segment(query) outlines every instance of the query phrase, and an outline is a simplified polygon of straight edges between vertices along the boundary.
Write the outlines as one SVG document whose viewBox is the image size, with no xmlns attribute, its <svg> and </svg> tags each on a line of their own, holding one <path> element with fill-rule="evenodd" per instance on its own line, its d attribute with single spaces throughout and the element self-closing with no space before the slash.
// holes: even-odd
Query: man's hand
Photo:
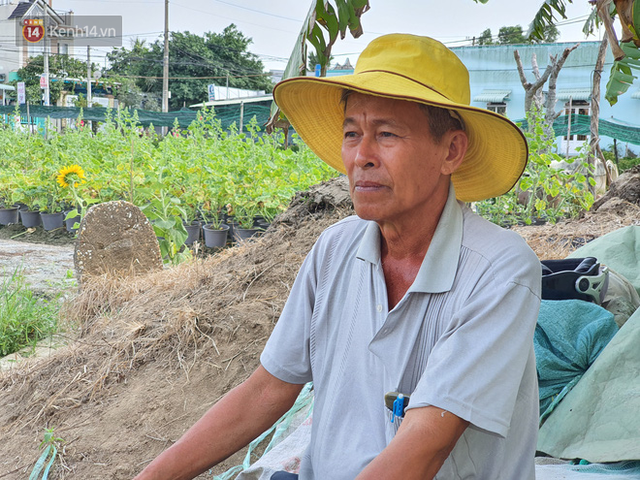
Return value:
<svg viewBox="0 0 640 480">
<path fill-rule="evenodd" d="M 385 449 L 358 475 L 357 480 L 393 480 L 401 478 L 405 480 L 419 480 L 432 479 L 440 469 L 469 423 L 463 420 L 449 412 L 432 406 L 409 409 L 395 437 Z"/>
<path fill-rule="evenodd" d="M 242 448 L 277 421 L 293 405 L 303 385 L 287 383 L 277 379 L 260 366 L 245 382 L 232 390 L 217 403 L 172 446 L 161 454 L 133 480 L 174 480 L 191 479 L 218 463 Z"/>
</svg>

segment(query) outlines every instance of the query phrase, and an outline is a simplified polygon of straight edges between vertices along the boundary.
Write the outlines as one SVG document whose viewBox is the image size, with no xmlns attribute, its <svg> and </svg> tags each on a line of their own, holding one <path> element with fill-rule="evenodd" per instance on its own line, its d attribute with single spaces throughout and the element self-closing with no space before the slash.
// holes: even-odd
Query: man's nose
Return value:
<svg viewBox="0 0 640 480">
<path fill-rule="evenodd" d="M 355 160 L 356 167 L 364 168 L 369 168 L 374 167 L 377 163 L 377 146 L 374 135 L 362 135 L 362 138 L 358 145 Z"/>
</svg>

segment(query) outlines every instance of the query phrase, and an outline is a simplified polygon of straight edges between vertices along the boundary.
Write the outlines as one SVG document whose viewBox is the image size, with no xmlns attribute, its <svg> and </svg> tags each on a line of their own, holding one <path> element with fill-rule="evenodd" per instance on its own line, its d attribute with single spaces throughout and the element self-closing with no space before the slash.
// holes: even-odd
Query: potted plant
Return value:
<svg viewBox="0 0 640 480">
<path fill-rule="evenodd" d="M 8 171 L 0 175 L 0 225 L 8 225 L 18 223 L 19 219 L 18 207 L 15 204 L 15 199 L 14 199 L 16 188 L 13 172 Z"/>
<path fill-rule="evenodd" d="M 209 200 L 203 204 L 201 210 L 205 223 L 203 227 L 203 230 L 205 245 L 210 248 L 218 248 L 226 246 L 230 226 L 222 222 L 222 207 L 214 200 Z"/>
<path fill-rule="evenodd" d="M 191 258 L 191 252 L 188 248 L 183 250 L 183 246 L 188 236 L 182 220 L 186 214 L 181 205 L 180 199 L 167 193 L 168 189 L 164 182 L 164 170 L 161 170 L 155 183 L 148 188 L 138 190 L 148 200 L 141 209 L 150 221 L 158 240 L 163 261 L 175 265 Z"/>
<path fill-rule="evenodd" d="M 258 210 L 256 205 L 252 205 L 248 200 L 247 202 L 237 206 L 234 209 L 236 219 L 238 223 L 238 227 L 234 232 L 234 240 L 240 242 L 245 241 L 257 234 L 260 230 L 254 226 L 254 219 Z"/>
<path fill-rule="evenodd" d="M 15 199 L 24 207 L 19 210 L 22 224 L 27 228 L 35 227 L 41 225 L 40 207 L 47 204 L 46 196 L 48 192 L 41 184 L 40 186 L 34 177 L 23 182 L 16 190 Z"/>
</svg>

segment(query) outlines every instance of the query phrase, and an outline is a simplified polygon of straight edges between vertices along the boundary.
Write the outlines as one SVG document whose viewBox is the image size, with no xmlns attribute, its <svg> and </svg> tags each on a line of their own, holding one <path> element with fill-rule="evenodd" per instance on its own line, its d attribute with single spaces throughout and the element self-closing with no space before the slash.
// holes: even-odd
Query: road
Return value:
<svg viewBox="0 0 640 480">
<path fill-rule="evenodd" d="M 37 244 L 0 239 L 0 277 L 4 283 L 5 279 L 10 278 L 18 268 L 23 271 L 26 281 L 33 290 L 39 293 L 48 293 L 76 285 L 73 276 L 73 253 L 74 247 L 70 245 L 60 246 Z"/>
</svg>

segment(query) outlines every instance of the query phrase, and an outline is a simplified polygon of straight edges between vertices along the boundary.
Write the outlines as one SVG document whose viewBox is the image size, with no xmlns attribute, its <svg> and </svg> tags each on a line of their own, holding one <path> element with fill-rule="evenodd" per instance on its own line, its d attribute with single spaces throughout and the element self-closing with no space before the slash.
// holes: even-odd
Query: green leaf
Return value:
<svg viewBox="0 0 640 480">
<path fill-rule="evenodd" d="M 560 15 L 562 19 L 566 19 L 566 9 L 565 0 L 549 0 L 545 0 L 541 7 L 536 13 L 529 27 L 527 38 L 534 39 L 543 40 L 545 35 L 545 30 L 555 21 L 554 11 Z M 572 0 L 566 0 L 567 3 L 572 3 Z"/>
<path fill-rule="evenodd" d="M 618 97 L 627 91 L 637 77 L 632 74 L 632 68 L 638 68 L 635 59 L 635 54 L 640 55 L 640 51 L 635 46 L 631 46 L 632 42 L 625 42 L 620 45 L 626 53 L 628 49 L 629 55 L 618 61 L 615 61 L 612 67 L 609 81 L 606 86 L 605 97 L 612 106 L 617 103 Z"/>
</svg>

